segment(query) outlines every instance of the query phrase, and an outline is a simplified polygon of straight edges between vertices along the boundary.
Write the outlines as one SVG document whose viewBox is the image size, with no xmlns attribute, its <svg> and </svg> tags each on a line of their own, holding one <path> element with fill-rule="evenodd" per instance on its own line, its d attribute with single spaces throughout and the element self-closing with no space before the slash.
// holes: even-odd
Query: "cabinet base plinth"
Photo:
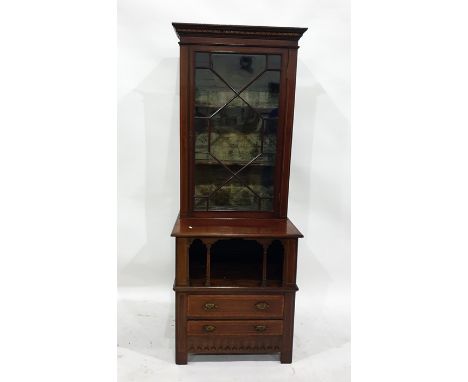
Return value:
<svg viewBox="0 0 468 382">
<path fill-rule="evenodd" d="M 192 354 L 260 354 L 279 353 L 281 350 L 281 336 L 188 336 L 188 352 Z"/>
<path fill-rule="evenodd" d="M 288 364 L 292 363 L 292 352 L 288 352 L 290 351 L 286 352 L 282 352 L 280 356 L 280 362 L 283 364 Z"/>
<path fill-rule="evenodd" d="M 184 353 L 177 352 L 176 355 L 176 364 L 179 365 L 186 365 L 187 363 L 188 355 L 185 351 Z"/>
</svg>

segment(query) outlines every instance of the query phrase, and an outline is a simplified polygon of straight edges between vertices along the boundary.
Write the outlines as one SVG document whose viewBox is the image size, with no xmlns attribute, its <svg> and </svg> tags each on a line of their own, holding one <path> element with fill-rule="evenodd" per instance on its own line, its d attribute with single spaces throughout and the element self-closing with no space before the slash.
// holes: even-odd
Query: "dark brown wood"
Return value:
<svg viewBox="0 0 468 382">
<path fill-rule="evenodd" d="M 286 255 L 284 261 L 283 274 L 283 286 L 295 286 L 296 284 L 297 255 L 297 239 L 290 239 L 288 240 L 283 240 L 284 245 L 287 256 Z"/>
<path fill-rule="evenodd" d="M 176 364 L 187 364 L 187 338 L 186 334 L 187 330 L 186 328 L 187 324 L 186 315 L 186 293 L 176 293 L 176 326 L 175 324 L 176 332 Z"/>
<path fill-rule="evenodd" d="M 183 238 L 178 238 L 176 241 L 176 285 L 181 286 L 189 286 L 188 273 L 188 255 L 189 239 Z"/>
<path fill-rule="evenodd" d="M 185 38 L 204 36 L 211 39 L 216 38 L 227 38 L 231 39 L 240 38 L 254 38 L 262 41 L 270 39 L 279 40 L 291 40 L 297 42 L 307 29 L 308 28 L 286 27 L 256 26 L 236 25 L 205 24 L 183 23 L 172 23 L 177 35 L 181 41 Z"/>
<path fill-rule="evenodd" d="M 188 93 L 190 88 L 189 53 L 189 48 L 181 45 L 180 50 L 180 108 L 180 187 L 180 215 L 183 217 L 188 216 L 190 195 L 188 193 L 181 190 L 187 190 L 189 186 L 189 175 L 191 172 L 189 168 L 190 164 L 189 158 L 190 154 L 190 138 L 187 129 L 190 117 L 188 98 L 183 95 Z"/>
<path fill-rule="evenodd" d="M 289 294 L 285 296 L 285 303 L 284 322 L 284 326 L 282 342 L 281 354 L 280 359 L 281 363 L 292 363 L 293 332 L 294 334 L 294 312 L 295 298 L 295 294 Z"/>
<path fill-rule="evenodd" d="M 270 238 L 299 238 L 304 237 L 289 219 L 202 219 L 177 219 L 172 231 L 171 236 L 178 237 L 207 237 L 228 238 L 237 237 Z"/>
<path fill-rule="evenodd" d="M 285 119 L 288 101 L 288 92 L 287 79 L 289 64 L 289 49 L 284 49 L 276 47 L 256 47 L 253 49 L 248 47 L 240 46 L 233 47 L 229 45 L 224 45 L 215 47 L 208 45 L 197 45 L 188 49 L 190 59 L 188 66 L 189 79 L 185 99 L 188 99 L 188 109 L 189 117 L 187 121 L 187 127 L 184 133 L 189 137 L 184 138 L 184 142 L 188 142 L 188 169 L 185 177 L 188 183 L 188 187 L 184 184 L 180 191 L 184 195 L 183 199 L 187 201 L 187 210 L 181 209 L 180 215 L 184 217 L 188 216 L 192 217 L 209 218 L 240 218 L 276 218 L 281 215 L 280 207 L 288 197 L 287 191 L 282 191 L 285 182 L 289 183 L 289 177 L 285 177 L 282 172 L 284 165 L 284 161 L 289 163 L 290 159 L 290 147 L 288 151 L 283 144 L 284 136 L 287 135 L 287 130 L 292 130 L 292 125 L 285 124 Z M 195 91 L 192 78 L 195 69 L 193 56 L 195 52 L 223 53 L 230 52 L 240 53 L 273 54 L 281 55 L 282 59 L 281 70 L 282 74 L 280 88 L 285 90 L 280 92 L 280 97 L 276 161 L 275 170 L 275 180 L 274 211 L 270 212 L 256 211 L 193 211 L 192 197 L 195 193 L 195 189 L 193 171 L 195 167 L 194 152 L 194 134 L 189 133 L 194 131 L 193 121 L 194 122 Z"/>
<path fill-rule="evenodd" d="M 180 122 L 181 126 L 180 133 L 181 148 L 180 197 L 181 201 L 180 212 L 180 217 L 204 217 L 221 218 L 226 217 L 233 218 L 237 217 L 262 218 L 286 218 L 287 212 L 289 182 L 294 106 L 295 80 L 297 61 L 297 50 L 281 48 L 277 46 L 271 47 L 258 46 L 252 47 L 225 45 L 214 46 L 206 45 L 181 46 L 180 71 L 180 82 L 181 86 L 180 99 Z M 194 178 L 193 174 L 194 164 L 194 136 L 191 132 L 193 131 L 194 101 L 194 87 L 193 83 L 194 63 L 194 53 L 199 51 L 206 52 L 230 52 L 264 54 L 278 54 L 282 56 L 281 74 L 280 96 L 279 115 L 275 175 L 274 212 L 203 211 L 193 211 L 192 198 L 194 191 Z"/>
<path fill-rule="evenodd" d="M 211 285 L 210 287 L 198 286 L 191 286 L 187 287 L 183 286 L 175 286 L 174 284 L 173 290 L 177 292 L 189 292 L 193 295 L 200 294 L 225 294 L 229 291 L 237 295 L 250 294 L 268 294 L 289 293 L 293 293 L 298 291 L 297 285 L 290 287 L 281 286 L 275 285 L 276 286 L 267 285 L 267 288 L 263 286 L 256 286 L 242 287 L 228 286 L 230 287 L 222 286 L 215 286 Z"/>
<path fill-rule="evenodd" d="M 187 335 L 259 335 L 263 336 L 268 335 L 283 335 L 283 320 L 210 320 L 206 321 L 194 320 L 189 320 L 187 323 Z"/>
<path fill-rule="evenodd" d="M 188 307 L 187 316 L 190 318 L 283 318 L 284 295 L 249 295 L 245 296 L 233 295 L 224 295 L 220 296 L 214 295 L 190 295 L 188 299 Z M 213 304 L 213 307 L 207 309 L 206 304 Z"/>
<path fill-rule="evenodd" d="M 228 287 L 233 288 L 243 288 L 241 287 L 254 288 L 259 286 L 266 287 L 264 286 L 273 287 L 277 287 L 281 285 L 281 282 L 274 280 L 267 280 L 264 284 L 262 280 L 254 280 L 246 278 L 240 278 L 233 280 L 221 278 L 214 278 L 210 277 L 209 282 L 209 287 L 219 287 L 224 288 Z M 190 279 L 190 287 L 199 287 L 203 285 L 206 286 L 207 282 L 200 279 Z"/>
<path fill-rule="evenodd" d="M 180 211 L 171 234 L 176 240 L 175 280 L 173 289 L 176 295 L 176 364 L 186 364 L 188 354 L 253 354 L 280 353 L 280 362 L 292 363 L 295 294 L 298 289 L 296 281 L 298 238 L 304 237 L 287 217 L 288 198 L 298 41 L 307 28 L 173 23 L 180 45 Z M 195 193 L 195 128 L 194 124 L 195 106 L 195 52 L 216 52 L 246 54 L 272 54 L 281 56 L 276 146 L 272 211 L 194 211 L 193 200 Z"/>
<path fill-rule="evenodd" d="M 294 110 L 296 79 L 297 54 L 297 50 L 289 50 L 289 54 L 287 72 L 287 89 L 286 96 L 288 101 L 285 105 L 284 109 L 284 123 L 288 128 L 283 129 L 282 145 L 284 158 L 282 161 L 282 180 L 279 192 L 281 196 L 279 199 L 278 217 L 285 218 L 287 217 L 288 200 L 289 184 L 290 164 L 292 141 Z"/>
<path fill-rule="evenodd" d="M 282 40 L 264 40 L 258 39 L 236 38 L 237 39 L 229 38 L 215 38 L 205 37 L 183 37 L 179 43 L 180 46 L 200 45 L 211 46 L 223 46 L 238 47 L 247 48 L 270 47 L 279 48 L 298 49 L 298 45 L 296 41 Z"/>
<path fill-rule="evenodd" d="M 234 336 L 230 335 L 218 336 L 187 336 L 188 352 L 196 354 L 254 354 L 277 353 L 281 352 L 282 336 Z"/>
</svg>

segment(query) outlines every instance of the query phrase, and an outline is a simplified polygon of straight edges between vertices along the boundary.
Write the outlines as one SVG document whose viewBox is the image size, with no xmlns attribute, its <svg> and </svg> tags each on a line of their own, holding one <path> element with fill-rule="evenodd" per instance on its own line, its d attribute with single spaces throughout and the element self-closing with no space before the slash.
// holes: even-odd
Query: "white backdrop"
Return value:
<svg viewBox="0 0 468 382">
<path fill-rule="evenodd" d="M 274 371 L 279 381 L 287 376 L 296 380 L 343 381 L 349 379 L 350 208 L 349 185 L 350 170 L 349 97 L 349 5 L 347 0 L 309 0 L 284 2 L 278 1 L 239 1 L 235 3 L 216 1 L 177 1 L 160 3 L 148 0 L 119 0 L 118 15 L 118 267 L 119 303 L 119 380 L 145 380 L 155 374 L 173 376 L 185 373 L 173 365 L 173 316 L 174 240 L 169 235 L 178 212 L 179 192 L 179 173 L 178 40 L 171 26 L 172 21 L 185 22 L 309 27 L 300 41 L 297 77 L 296 103 L 290 185 L 289 216 L 306 237 L 299 242 L 297 312 L 294 363 Z M 266 358 L 261 367 L 276 368 L 281 367 Z M 204 368 L 212 363 L 194 363 L 190 367 Z"/>
</svg>

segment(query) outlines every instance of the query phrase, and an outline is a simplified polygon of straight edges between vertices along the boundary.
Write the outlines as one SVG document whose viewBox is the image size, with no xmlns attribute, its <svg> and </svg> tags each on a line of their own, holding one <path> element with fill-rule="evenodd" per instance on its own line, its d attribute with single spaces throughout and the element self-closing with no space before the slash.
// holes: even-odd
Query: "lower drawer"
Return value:
<svg viewBox="0 0 468 382">
<path fill-rule="evenodd" d="M 190 335 L 282 335 L 283 329 L 283 320 L 218 320 L 194 321 L 189 320 L 187 323 L 187 334 Z"/>
</svg>

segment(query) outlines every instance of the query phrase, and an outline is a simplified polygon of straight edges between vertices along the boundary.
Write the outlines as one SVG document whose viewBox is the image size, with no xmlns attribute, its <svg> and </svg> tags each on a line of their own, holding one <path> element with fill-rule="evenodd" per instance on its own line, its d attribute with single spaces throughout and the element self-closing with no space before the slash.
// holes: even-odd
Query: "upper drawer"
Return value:
<svg viewBox="0 0 468 382">
<path fill-rule="evenodd" d="M 193 318 L 256 318 L 260 317 L 269 318 L 283 318 L 283 313 L 284 297 L 281 295 L 189 295 L 188 300 L 188 317 Z"/>
</svg>

